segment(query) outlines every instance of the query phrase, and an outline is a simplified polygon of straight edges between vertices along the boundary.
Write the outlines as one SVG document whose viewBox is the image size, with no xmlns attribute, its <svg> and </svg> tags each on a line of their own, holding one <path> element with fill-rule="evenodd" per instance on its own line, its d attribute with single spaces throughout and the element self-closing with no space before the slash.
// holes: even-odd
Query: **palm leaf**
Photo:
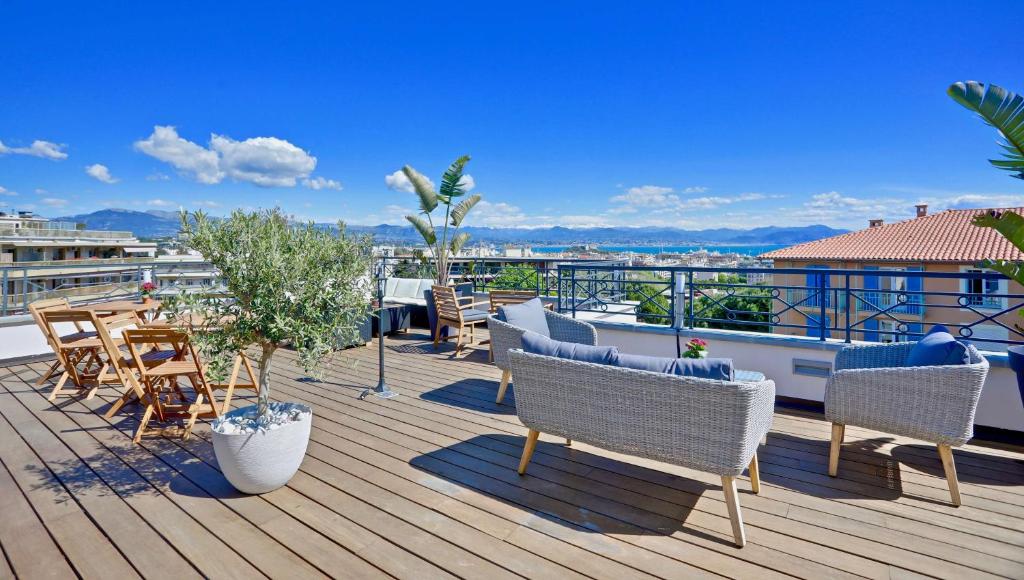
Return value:
<svg viewBox="0 0 1024 580">
<path fill-rule="evenodd" d="M 1004 155 L 1006 159 L 989 161 L 997 168 L 1013 172 L 1015 177 L 1024 179 L 1024 97 L 991 84 L 986 88 L 984 84 L 973 81 L 953 83 L 946 92 L 957 102 L 978 114 L 988 124 L 996 128 L 1004 139 L 999 144 L 1005 151 Z"/>
<path fill-rule="evenodd" d="M 454 198 L 462 196 L 466 193 L 464 186 L 461 182 L 465 165 L 470 161 L 469 155 L 463 155 L 454 161 L 444 173 L 442 177 L 439 193 L 439 197 L 446 203 L 450 203 Z"/>
<path fill-rule="evenodd" d="M 458 233 L 452 240 L 450 246 L 450 250 L 453 257 L 458 255 L 458 254 L 470 238 L 470 234 L 466 233 Z"/>
<path fill-rule="evenodd" d="M 407 215 L 405 217 L 420 234 L 428 246 L 433 247 L 436 242 L 436 234 L 432 226 L 423 219 L 418 216 Z"/>
<path fill-rule="evenodd" d="M 1024 250 L 1024 217 L 1012 211 L 1001 212 L 992 211 L 976 216 L 973 222 L 975 226 L 994 228 L 1017 248 Z M 1020 283 L 1024 283 L 1024 268 L 1021 263 L 1002 260 L 989 260 L 985 262 L 985 266 L 1004 274 Z"/>
<path fill-rule="evenodd" d="M 481 200 L 481 195 L 475 194 L 462 201 L 453 208 L 451 215 L 451 225 L 456 227 L 460 226 L 462 222 L 471 209 Z"/>
<path fill-rule="evenodd" d="M 428 213 L 432 212 L 438 205 L 438 196 L 429 182 L 425 177 L 410 166 L 406 165 L 402 169 L 403 172 L 413 186 L 415 192 L 419 198 L 421 211 Z"/>
</svg>

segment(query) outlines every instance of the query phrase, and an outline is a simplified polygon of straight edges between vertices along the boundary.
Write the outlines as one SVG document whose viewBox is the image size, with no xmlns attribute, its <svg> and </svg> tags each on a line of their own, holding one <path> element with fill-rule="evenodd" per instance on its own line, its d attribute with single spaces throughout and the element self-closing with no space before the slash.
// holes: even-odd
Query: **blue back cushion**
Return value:
<svg viewBox="0 0 1024 580">
<path fill-rule="evenodd" d="M 969 364 L 970 358 L 966 345 L 957 341 L 944 327 L 937 325 L 914 346 L 908 354 L 903 364 L 908 367 L 919 366 L 935 366 Z"/>
<path fill-rule="evenodd" d="M 595 346 L 566 342 L 556 341 L 531 331 L 523 333 L 522 342 L 524 352 L 599 364 L 611 364 L 618 353 L 615 346 Z"/>
<path fill-rule="evenodd" d="M 728 381 L 734 380 L 734 370 L 732 360 L 719 358 L 696 359 L 659 357 L 619 353 L 613 363 L 616 366 L 632 369 L 686 376 Z"/>
<path fill-rule="evenodd" d="M 539 334 L 545 337 L 551 337 L 549 331 L 542 301 L 538 297 L 520 304 L 501 306 L 498 310 L 498 319 L 503 321 L 513 326 Z"/>
</svg>

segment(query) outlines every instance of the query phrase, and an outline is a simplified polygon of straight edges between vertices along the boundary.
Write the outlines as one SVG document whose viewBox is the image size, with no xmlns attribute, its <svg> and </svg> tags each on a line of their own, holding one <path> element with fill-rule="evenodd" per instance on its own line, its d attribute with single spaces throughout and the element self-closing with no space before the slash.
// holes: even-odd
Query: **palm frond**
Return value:
<svg viewBox="0 0 1024 580">
<path fill-rule="evenodd" d="M 989 227 L 997 231 L 1017 248 L 1024 250 L 1024 217 L 1012 211 L 1001 212 L 991 211 L 974 217 L 973 224 L 980 227 Z M 1021 263 L 1002 260 L 990 260 L 985 262 L 985 266 L 1004 274 L 1020 283 L 1024 283 L 1024 267 Z"/>
<path fill-rule="evenodd" d="M 437 240 L 435 231 L 432 226 L 419 216 L 406 215 L 405 217 L 420 234 L 428 246 L 433 247 Z"/>
<path fill-rule="evenodd" d="M 421 211 L 428 214 L 434 210 L 438 204 L 438 197 L 433 187 L 425 177 L 410 166 L 406 165 L 401 170 L 413 186 L 415 192 L 419 198 Z"/>
<path fill-rule="evenodd" d="M 453 208 L 451 215 L 451 225 L 456 227 L 460 226 L 465 217 L 476 204 L 481 200 L 481 196 L 479 194 L 475 194 L 462 201 Z"/>
<path fill-rule="evenodd" d="M 1006 159 L 989 161 L 997 168 L 1013 172 L 1013 176 L 1024 180 L 1024 97 L 992 84 L 986 85 L 973 81 L 953 83 L 947 91 L 950 97 L 966 108 L 975 112 L 988 124 L 997 129 L 1004 140 L 998 144 L 1005 150 Z"/>
<path fill-rule="evenodd" d="M 450 252 L 453 257 L 458 255 L 458 254 L 470 238 L 470 234 L 466 233 L 458 233 L 452 240 L 450 246 Z"/>
<path fill-rule="evenodd" d="M 465 186 L 462 182 L 464 167 L 470 160 L 470 156 L 464 155 L 454 161 L 444 173 L 442 177 L 440 189 L 438 194 L 446 203 L 450 203 L 454 198 L 462 196 L 466 193 Z"/>
</svg>

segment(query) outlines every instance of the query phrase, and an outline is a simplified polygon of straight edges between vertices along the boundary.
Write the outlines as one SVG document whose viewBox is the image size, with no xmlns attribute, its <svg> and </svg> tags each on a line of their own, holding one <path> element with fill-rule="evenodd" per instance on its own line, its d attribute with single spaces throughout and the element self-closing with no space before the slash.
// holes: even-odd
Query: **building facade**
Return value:
<svg viewBox="0 0 1024 580">
<path fill-rule="evenodd" d="M 953 334 L 985 350 L 1006 351 L 1005 341 L 1024 339 L 1017 327 L 1023 289 L 1018 283 L 993 277 L 984 267 L 985 260 L 1024 261 L 1024 255 L 994 230 L 972 225 L 973 217 L 988 210 L 949 210 L 929 215 L 926 206 L 919 205 L 916 218 L 888 225 L 873 219 L 866 229 L 773 251 L 760 256 L 775 263 L 774 284 L 780 289 L 772 304 L 777 333 L 821 337 L 823 326 L 826 337 L 845 338 L 847 326 L 853 340 L 880 342 L 914 340 L 937 323 L 949 327 Z M 785 268 L 805 268 L 822 270 L 822 274 L 786 274 Z M 830 274 L 829 270 L 858 271 L 854 273 Z"/>
</svg>

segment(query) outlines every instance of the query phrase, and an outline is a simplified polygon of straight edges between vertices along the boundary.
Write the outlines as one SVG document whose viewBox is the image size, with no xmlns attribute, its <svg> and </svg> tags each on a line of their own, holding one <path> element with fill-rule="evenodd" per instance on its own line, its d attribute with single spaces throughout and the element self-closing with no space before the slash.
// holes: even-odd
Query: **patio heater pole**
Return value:
<svg viewBox="0 0 1024 580">
<path fill-rule="evenodd" d="M 385 258 L 382 257 L 378 264 L 377 271 L 378 338 L 378 357 L 379 379 L 375 388 L 364 390 L 359 397 L 360 401 L 371 394 L 379 398 L 388 399 L 397 397 L 398 393 L 390 389 L 385 380 L 384 341 L 384 325 L 380 317 L 386 313 L 383 307 L 384 293 L 386 278 L 386 269 Z"/>
</svg>

